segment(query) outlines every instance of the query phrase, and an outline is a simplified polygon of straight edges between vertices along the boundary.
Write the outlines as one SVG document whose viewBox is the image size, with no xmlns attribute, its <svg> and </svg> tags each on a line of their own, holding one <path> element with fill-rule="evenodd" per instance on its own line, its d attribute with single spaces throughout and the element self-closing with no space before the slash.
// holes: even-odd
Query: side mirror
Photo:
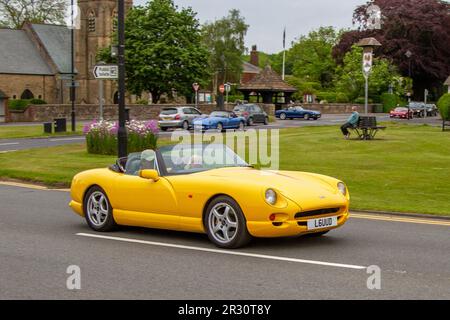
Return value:
<svg viewBox="0 0 450 320">
<path fill-rule="evenodd" d="M 158 172 L 156 170 L 152 170 L 146 169 L 147 170 L 142 170 L 139 172 L 139 176 L 142 178 L 155 181 L 155 182 L 158 181 L 160 177 L 159 176 Z"/>
</svg>

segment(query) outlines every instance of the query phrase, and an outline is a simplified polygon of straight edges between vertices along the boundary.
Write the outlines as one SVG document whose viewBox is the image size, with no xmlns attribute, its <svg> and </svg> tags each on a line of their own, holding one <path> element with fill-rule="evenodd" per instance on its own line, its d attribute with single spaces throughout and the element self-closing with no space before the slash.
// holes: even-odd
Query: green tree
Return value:
<svg viewBox="0 0 450 320">
<path fill-rule="evenodd" d="M 211 23 L 206 23 L 203 27 L 203 42 L 210 52 L 209 64 L 214 76 L 213 87 L 217 88 L 218 82 L 222 83 L 229 82 L 238 82 L 242 71 L 242 61 L 245 50 L 245 44 L 244 39 L 249 26 L 245 23 L 245 19 L 241 16 L 239 10 L 232 9 L 227 16 Z"/>
<path fill-rule="evenodd" d="M 196 82 L 203 83 L 209 78 L 208 69 L 208 50 L 202 45 L 201 29 L 195 13 L 191 8 L 178 9 L 171 0 L 152 0 L 145 6 L 134 7 L 127 15 L 125 26 L 125 33 L 127 90 L 138 95 L 145 91 L 152 93 L 152 102 L 157 104 L 162 94 L 172 95 L 173 90 L 188 97 L 192 94 L 192 83 Z M 109 60 L 110 49 L 106 48 L 100 52 L 98 58 L 105 61 Z"/>
<path fill-rule="evenodd" d="M 301 36 L 298 41 L 294 43 L 293 47 L 287 52 L 287 61 L 293 64 L 292 69 L 292 74 L 297 77 L 308 81 L 309 82 L 320 82 L 323 88 L 328 88 L 332 85 L 336 64 L 332 56 L 332 50 L 338 41 L 341 33 L 332 27 L 322 27 L 317 30 L 312 31 L 306 36 Z"/>
<path fill-rule="evenodd" d="M 346 54 L 343 61 L 343 65 L 337 67 L 336 72 L 336 79 L 335 83 L 337 91 L 345 93 L 352 100 L 364 96 L 364 91 L 365 81 L 362 70 L 362 48 L 355 46 L 353 46 L 352 50 Z M 403 87 L 407 82 L 400 76 L 396 67 L 388 60 L 384 58 L 374 58 L 374 63 L 369 80 L 369 94 L 372 98 L 376 98 L 381 94 L 388 91 L 390 85 L 392 85 L 395 93 L 401 93 L 403 96 L 406 89 Z"/>
<path fill-rule="evenodd" d="M 0 26 L 14 28 L 20 28 L 24 22 L 39 23 L 54 23 L 63 24 L 68 3 L 67 0 L 38 0 L 40 1 L 32 0 L 0 0 Z"/>
</svg>

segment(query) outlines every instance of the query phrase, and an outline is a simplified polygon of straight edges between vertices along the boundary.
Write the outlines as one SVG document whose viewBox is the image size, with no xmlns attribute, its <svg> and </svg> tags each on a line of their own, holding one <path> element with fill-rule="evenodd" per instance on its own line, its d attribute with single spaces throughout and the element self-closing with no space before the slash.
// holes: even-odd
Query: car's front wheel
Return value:
<svg viewBox="0 0 450 320">
<path fill-rule="evenodd" d="M 244 215 L 238 204 L 232 198 L 225 196 L 220 196 L 213 200 L 208 206 L 206 210 L 205 220 L 204 222 L 209 239 L 217 246 L 221 248 L 232 249 L 241 247 L 247 244 L 251 240 L 251 236 L 248 232 Z"/>
<path fill-rule="evenodd" d="M 217 130 L 219 133 L 223 132 L 224 128 L 222 123 L 218 123 L 217 126 Z"/>
<path fill-rule="evenodd" d="M 308 114 L 307 113 L 304 117 L 304 120 L 308 121 L 310 119 L 310 115 Z"/>
<path fill-rule="evenodd" d="M 87 223 L 91 229 L 95 231 L 102 232 L 106 232 L 113 231 L 117 226 L 114 220 L 112 212 L 113 212 L 111 205 L 107 196 L 104 190 L 97 186 L 93 186 L 95 187 L 90 188 L 86 195 L 83 203 L 85 216 Z"/>
</svg>

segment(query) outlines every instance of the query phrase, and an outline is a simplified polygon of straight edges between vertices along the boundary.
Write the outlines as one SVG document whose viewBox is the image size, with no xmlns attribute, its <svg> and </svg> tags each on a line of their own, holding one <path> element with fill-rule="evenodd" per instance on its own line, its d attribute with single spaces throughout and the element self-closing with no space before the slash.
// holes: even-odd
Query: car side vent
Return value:
<svg viewBox="0 0 450 320">
<path fill-rule="evenodd" d="M 339 208 L 328 208 L 315 210 L 309 211 L 300 212 L 295 215 L 295 219 L 300 219 L 305 217 L 318 216 L 322 215 L 331 214 L 339 212 L 341 208 L 337 207 Z"/>
</svg>

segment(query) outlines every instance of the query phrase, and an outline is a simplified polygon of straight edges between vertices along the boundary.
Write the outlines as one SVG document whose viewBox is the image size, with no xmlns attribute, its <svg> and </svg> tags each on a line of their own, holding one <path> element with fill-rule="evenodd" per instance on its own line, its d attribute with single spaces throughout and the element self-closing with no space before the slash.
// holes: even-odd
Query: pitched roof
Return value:
<svg viewBox="0 0 450 320">
<path fill-rule="evenodd" d="M 450 86 L 450 75 L 444 83 L 444 85 L 446 85 Z"/>
<path fill-rule="evenodd" d="M 31 27 L 34 31 L 42 44 L 45 48 L 54 64 L 56 65 L 58 73 L 71 73 L 71 31 L 66 26 L 43 24 L 31 24 Z"/>
<path fill-rule="evenodd" d="M 281 78 L 281 76 L 276 73 L 269 65 L 263 71 L 250 81 L 240 86 L 238 90 L 249 91 L 263 91 L 286 92 L 294 92 L 298 90 L 291 86 Z"/>
<path fill-rule="evenodd" d="M 13 74 L 45 75 L 51 75 L 53 74 L 47 64 L 41 56 L 35 46 L 26 34 L 24 30 L 6 29 L 0 29 L 0 73 Z"/>
<path fill-rule="evenodd" d="M 248 62 L 243 62 L 243 72 L 245 73 L 258 74 L 260 73 L 262 69 Z"/>
</svg>

